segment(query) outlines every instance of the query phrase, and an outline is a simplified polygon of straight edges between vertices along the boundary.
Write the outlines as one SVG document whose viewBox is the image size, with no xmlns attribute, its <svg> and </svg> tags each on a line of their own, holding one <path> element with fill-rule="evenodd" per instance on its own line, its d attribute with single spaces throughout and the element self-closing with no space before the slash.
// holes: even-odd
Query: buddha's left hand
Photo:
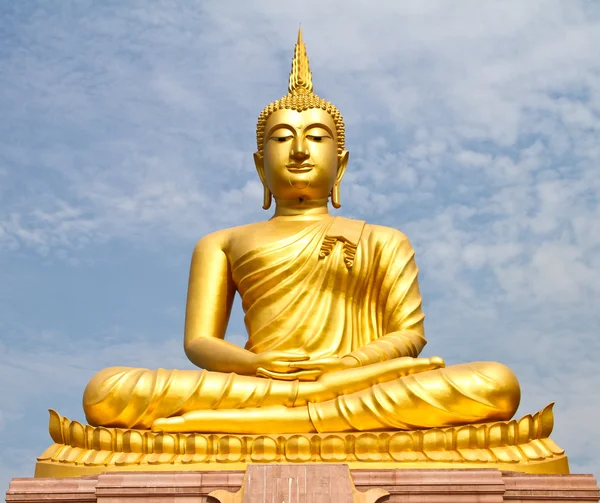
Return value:
<svg viewBox="0 0 600 503">
<path fill-rule="evenodd" d="M 328 357 L 311 360 L 300 362 L 295 362 L 293 365 L 294 369 L 306 371 L 318 371 L 320 375 L 352 368 L 358 367 L 359 363 L 355 358 L 347 356 L 341 358 L 335 357 Z"/>
<path fill-rule="evenodd" d="M 335 357 L 328 357 L 317 359 L 290 363 L 290 373 L 282 373 L 260 369 L 258 375 L 272 379 L 285 380 L 296 379 L 302 381 L 313 381 L 318 379 L 321 375 L 360 366 L 358 361 L 351 357 L 346 357 L 341 358 Z"/>
</svg>

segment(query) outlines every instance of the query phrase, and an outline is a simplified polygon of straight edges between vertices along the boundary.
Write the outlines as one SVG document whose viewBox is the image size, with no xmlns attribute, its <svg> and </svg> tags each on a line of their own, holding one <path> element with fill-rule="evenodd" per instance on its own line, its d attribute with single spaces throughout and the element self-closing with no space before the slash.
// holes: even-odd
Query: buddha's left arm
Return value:
<svg viewBox="0 0 600 503">
<path fill-rule="evenodd" d="M 363 347 L 352 352 L 347 355 L 357 360 L 361 366 L 401 357 L 417 357 L 426 343 L 421 322 L 420 327 L 416 327 L 412 330 L 403 330 L 387 334 Z"/>
<path fill-rule="evenodd" d="M 358 361 L 360 366 L 401 357 L 417 357 L 426 343 L 423 324 L 424 316 L 421 307 L 421 297 L 418 284 L 418 270 L 414 258 L 414 251 L 408 239 L 403 234 L 399 233 L 389 240 L 382 252 L 381 259 L 381 264 L 385 269 L 385 274 L 380 275 L 379 294 L 374 301 L 382 304 L 374 307 L 381 319 L 381 329 L 383 335 L 366 345 L 353 351 L 348 355 Z"/>
</svg>

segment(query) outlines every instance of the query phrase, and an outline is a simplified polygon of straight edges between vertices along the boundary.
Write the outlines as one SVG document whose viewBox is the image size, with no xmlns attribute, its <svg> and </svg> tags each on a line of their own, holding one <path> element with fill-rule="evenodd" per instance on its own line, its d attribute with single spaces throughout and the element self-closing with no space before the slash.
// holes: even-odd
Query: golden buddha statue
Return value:
<svg viewBox="0 0 600 503">
<path fill-rule="evenodd" d="M 83 405 L 89 425 L 78 435 L 69 421 L 56 415 L 53 438 L 59 443 L 80 436 L 80 448 L 145 454 L 164 452 L 165 438 L 175 438 L 172 455 L 196 454 L 197 443 L 209 433 L 236 440 L 234 435 L 265 436 L 261 449 L 272 439 L 298 437 L 293 450 L 302 451 L 301 435 L 350 434 L 387 432 L 379 451 L 391 449 L 393 432 L 427 430 L 445 435 L 445 449 L 459 445 L 469 449 L 507 447 L 538 442 L 544 458 L 555 462 L 551 471 L 565 471 L 567 457 L 546 437 L 552 427 L 551 409 L 519 422 L 509 421 L 519 406 L 520 390 L 516 376 L 501 363 L 483 362 L 446 366 L 440 357 L 418 358 L 426 342 L 413 247 L 401 231 L 329 214 L 328 201 L 340 208 L 340 187 L 348 162 L 342 115 L 333 105 L 314 94 L 306 50 L 299 31 L 287 95 L 264 108 L 258 119 L 255 165 L 264 189 L 264 210 L 275 200 L 275 213 L 269 220 L 215 232 L 199 240 L 192 255 L 185 325 L 185 353 L 200 370 L 154 370 L 120 367 L 105 368 L 92 378 L 84 392 Z M 224 337 L 236 290 L 241 296 L 248 336 L 245 349 L 229 343 Z M 495 454 L 497 462 L 524 464 L 507 454 Z M 108 430 L 115 438 L 102 444 L 101 437 Z M 149 438 L 164 451 L 148 448 Z M 57 461 L 55 451 L 42 462 Z M 472 425 L 487 424 L 484 434 Z M 460 440 L 463 429 L 470 440 Z M 131 440 L 142 432 L 144 440 Z"/>
</svg>

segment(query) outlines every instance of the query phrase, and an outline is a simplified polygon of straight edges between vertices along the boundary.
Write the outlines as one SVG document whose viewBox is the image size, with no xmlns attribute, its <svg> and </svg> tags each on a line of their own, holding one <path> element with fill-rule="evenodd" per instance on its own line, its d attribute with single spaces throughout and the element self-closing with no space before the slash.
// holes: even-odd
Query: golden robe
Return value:
<svg viewBox="0 0 600 503">
<path fill-rule="evenodd" d="M 242 299 L 246 326 L 249 336 L 246 349 L 256 353 L 271 350 L 305 352 L 315 358 L 346 355 L 356 351 L 356 358 L 372 362 L 367 355 L 382 351 L 389 358 L 395 356 L 418 356 L 417 347 L 405 351 L 406 337 L 399 335 L 403 342 L 387 338 L 388 344 L 404 350 L 392 353 L 382 341 L 373 346 L 374 351 L 364 351 L 368 345 L 393 332 L 414 331 L 413 337 L 421 340 L 424 346 L 421 304 L 413 249 L 405 236 L 394 229 L 365 225 L 364 222 L 338 218 L 322 221 L 281 242 L 261 247 L 244 255 L 232 265 L 233 278 Z M 342 232 L 351 236 L 339 236 Z"/>
<path fill-rule="evenodd" d="M 519 404 L 519 387 L 516 378 L 509 369 L 497 363 L 485 362 L 455 366 L 410 375 L 394 370 L 399 357 L 416 357 L 425 344 L 420 296 L 413 250 L 407 238 L 396 229 L 367 225 L 363 222 L 331 217 L 319 221 L 288 238 L 262 246 L 243 255 L 231 265 L 233 280 L 241 296 L 249 338 L 245 348 L 256 353 L 271 350 L 305 352 L 313 358 L 350 355 L 368 369 L 368 376 L 351 369 L 327 375 L 335 378 L 314 382 L 285 381 L 200 370 L 154 370 L 114 367 L 101 371 L 89 383 L 84 395 L 84 409 L 90 424 L 118 427 L 149 428 L 155 419 L 179 415 L 193 410 L 242 409 L 274 406 L 297 407 L 306 405 L 316 432 L 427 428 L 486 421 L 510 419 Z"/>
</svg>

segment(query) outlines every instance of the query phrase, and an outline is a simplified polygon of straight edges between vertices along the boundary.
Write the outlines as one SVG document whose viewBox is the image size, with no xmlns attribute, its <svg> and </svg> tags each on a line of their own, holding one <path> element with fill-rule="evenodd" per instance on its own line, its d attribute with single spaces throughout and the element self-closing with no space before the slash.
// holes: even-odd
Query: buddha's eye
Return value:
<svg viewBox="0 0 600 503">
<path fill-rule="evenodd" d="M 292 138 L 291 134 L 287 136 L 279 136 L 281 137 L 275 136 L 271 137 L 270 139 L 273 141 L 281 143 L 285 142 Z"/>
<path fill-rule="evenodd" d="M 331 138 L 330 134 L 325 129 L 318 127 L 312 127 L 306 136 L 306 139 L 312 142 L 323 142 Z"/>
</svg>

